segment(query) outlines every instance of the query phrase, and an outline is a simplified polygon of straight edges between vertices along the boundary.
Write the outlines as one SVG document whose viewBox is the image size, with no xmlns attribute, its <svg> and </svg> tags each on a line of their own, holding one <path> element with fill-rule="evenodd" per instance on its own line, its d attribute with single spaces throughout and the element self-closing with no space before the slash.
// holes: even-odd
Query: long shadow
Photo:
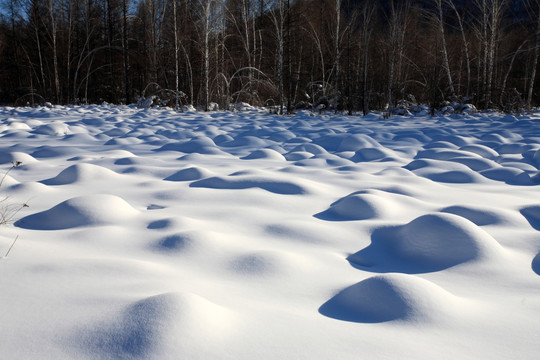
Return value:
<svg viewBox="0 0 540 360">
<path fill-rule="evenodd" d="M 319 313 L 323 315 L 334 319 L 351 322 L 362 323 L 379 323 L 401 319 L 405 319 L 410 313 L 410 307 L 404 299 L 385 279 L 372 277 L 348 287 L 341 291 L 326 302 L 318 309 Z"/>
<path fill-rule="evenodd" d="M 538 275 L 540 275 L 540 253 L 538 253 L 533 260 L 531 266 L 532 270 Z"/>
<path fill-rule="evenodd" d="M 540 231 L 540 206 L 530 206 L 532 207 L 527 207 L 520 210 L 520 212 L 534 229 L 538 231 Z"/>
</svg>

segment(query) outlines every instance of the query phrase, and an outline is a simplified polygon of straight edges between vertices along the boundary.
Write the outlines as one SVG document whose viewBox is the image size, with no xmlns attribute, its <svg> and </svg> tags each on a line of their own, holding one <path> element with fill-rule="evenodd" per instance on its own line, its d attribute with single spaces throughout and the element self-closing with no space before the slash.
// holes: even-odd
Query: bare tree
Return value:
<svg viewBox="0 0 540 360">
<path fill-rule="evenodd" d="M 373 28 L 371 25 L 372 23 L 375 8 L 366 2 L 363 6 L 361 10 L 362 27 L 363 59 L 363 67 L 362 96 L 363 100 L 362 105 L 363 114 L 366 115 L 369 113 L 369 93 L 368 84 L 369 62 L 369 49 Z"/>
<path fill-rule="evenodd" d="M 123 20 L 122 35 L 123 61 L 124 59 L 124 74 L 125 96 L 125 103 L 128 104 L 130 103 L 130 85 L 129 62 L 128 35 L 127 36 L 128 31 L 128 23 L 127 19 L 128 17 L 128 13 L 127 0 L 123 0 L 122 5 Z"/>
<path fill-rule="evenodd" d="M 512 54 L 511 56 L 511 60 L 507 70 L 503 78 L 501 88 L 499 100 L 499 104 L 502 108 L 506 110 L 505 107 L 505 102 L 506 102 L 504 98 L 506 94 L 506 90 L 507 82 L 508 79 L 514 64 L 516 57 L 521 51 L 522 47 L 526 44 L 527 41 L 525 39 L 519 46 Z"/>
<path fill-rule="evenodd" d="M 55 16 L 57 12 L 53 5 L 53 0 L 49 0 L 47 4 L 47 8 L 49 16 L 50 24 L 50 35 L 52 47 L 53 69 L 54 82 L 56 102 L 60 103 L 61 94 L 60 93 L 60 85 L 58 64 L 57 43 L 57 24 Z"/>
<path fill-rule="evenodd" d="M 179 48 L 178 41 L 178 37 L 177 14 L 177 0 L 172 0 L 173 4 L 173 16 L 174 18 L 173 22 L 174 38 L 174 51 L 175 73 L 175 109 L 178 110 L 179 108 L 179 67 L 178 60 L 179 62 L 178 55 Z"/>
<path fill-rule="evenodd" d="M 284 102 L 284 32 L 284 25 L 286 13 L 285 2 L 284 0 L 277 0 L 277 4 L 270 12 L 270 16 L 275 29 L 275 34 L 277 42 L 278 48 L 278 74 L 279 84 L 278 88 L 279 106 L 279 114 L 283 114 Z"/>
<path fill-rule="evenodd" d="M 389 70 L 387 92 L 387 97 L 388 115 L 392 113 L 393 109 L 393 102 L 392 93 L 394 85 L 396 70 L 400 69 L 399 63 L 400 63 L 403 56 L 403 43 L 406 30 L 407 15 L 410 5 L 408 0 L 405 0 L 398 5 L 392 0 L 388 2 L 390 3 L 389 13 L 387 14 L 389 37 L 389 41 L 388 45 L 389 49 Z"/>
<path fill-rule="evenodd" d="M 463 22 L 463 18 L 455 5 L 453 0 L 445 0 L 447 4 L 451 7 L 457 19 L 460 32 L 462 38 L 463 46 L 463 50 L 465 58 L 467 78 L 466 85 L 466 91 L 465 95 L 467 98 L 470 94 L 471 78 L 471 67 L 470 62 L 469 47 Z"/>
<path fill-rule="evenodd" d="M 481 51 L 479 59 L 481 60 L 481 102 L 483 107 L 486 108 L 491 104 L 493 78 L 495 62 L 495 55 L 496 47 L 499 35 L 500 24 L 504 9 L 506 5 L 506 0 L 474 0 L 474 1 L 480 12 L 479 18 L 477 20 L 477 33 L 481 43 L 480 49 Z"/>
<path fill-rule="evenodd" d="M 436 21 L 441 41 L 442 52 L 443 60 L 443 66 L 446 73 L 448 83 L 448 87 L 450 92 L 451 97 L 455 97 L 455 91 L 449 64 L 447 47 L 446 43 L 445 28 L 443 10 L 443 0 L 433 0 L 437 8 L 437 12 Z"/>
<path fill-rule="evenodd" d="M 203 104 L 205 112 L 209 110 L 210 94 L 210 53 L 211 49 L 210 42 L 210 37 L 212 33 L 212 23 L 214 16 L 216 6 L 218 5 L 215 0 L 198 0 L 199 8 L 200 12 L 198 16 L 202 24 L 201 34 L 203 65 Z"/>
<path fill-rule="evenodd" d="M 341 0 L 335 0 L 335 23 L 334 46 L 334 88 L 336 103 L 336 112 L 337 110 L 337 105 L 339 96 L 340 68 L 340 64 L 341 46 L 340 42 L 341 36 L 340 32 L 341 18 Z"/>
<path fill-rule="evenodd" d="M 527 109 L 531 108 L 534 86 L 536 75 L 536 70 L 538 62 L 540 43 L 540 0 L 531 0 L 532 4 L 530 2 L 528 6 L 535 5 L 536 7 L 536 22 L 535 41 L 533 53 L 533 59 L 531 67 L 531 73 L 529 77 L 529 81 L 527 94 L 526 105 Z"/>
</svg>

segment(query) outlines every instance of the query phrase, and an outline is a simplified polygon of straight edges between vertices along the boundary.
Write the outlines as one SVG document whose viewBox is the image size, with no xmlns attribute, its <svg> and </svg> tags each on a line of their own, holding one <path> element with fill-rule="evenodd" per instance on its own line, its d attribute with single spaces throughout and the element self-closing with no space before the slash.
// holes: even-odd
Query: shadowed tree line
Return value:
<svg viewBox="0 0 540 360">
<path fill-rule="evenodd" d="M 437 110 L 449 103 L 460 104 L 470 103 L 481 109 L 492 108 L 511 111 L 537 106 L 540 101 L 536 80 L 540 39 L 540 0 L 232 0 L 0 0 L 0 103 L 22 105 L 46 102 L 61 104 L 102 103 L 134 103 L 143 97 L 150 103 L 170 106 L 193 105 L 209 110 L 218 107 L 225 109 L 240 101 L 259 106 L 273 106 L 279 113 L 305 108 L 367 113 L 375 109 L 391 112 L 424 103 Z"/>
</svg>

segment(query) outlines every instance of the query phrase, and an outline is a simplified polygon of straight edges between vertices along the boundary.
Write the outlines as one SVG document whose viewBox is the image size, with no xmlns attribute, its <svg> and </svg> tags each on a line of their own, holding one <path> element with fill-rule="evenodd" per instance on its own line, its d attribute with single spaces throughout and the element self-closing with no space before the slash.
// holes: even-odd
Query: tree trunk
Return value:
<svg viewBox="0 0 540 360">
<path fill-rule="evenodd" d="M 58 68 L 57 45 L 57 26 L 54 15 L 53 8 L 53 1 L 49 0 L 48 8 L 51 24 L 51 33 L 53 65 L 53 71 L 55 91 L 56 101 L 57 104 L 60 104 L 61 99 L 60 88 L 59 73 Z"/>
<path fill-rule="evenodd" d="M 531 109 L 534 85 L 536 74 L 536 70 L 538 62 L 540 42 L 540 1 L 534 0 L 538 8 L 537 19 L 537 24 L 535 36 L 535 45 L 533 55 L 533 59 L 530 77 L 529 81 L 527 97 L 526 104 L 527 109 L 529 110 Z"/>
<path fill-rule="evenodd" d="M 340 44 L 340 33 L 341 11 L 340 0 L 335 0 L 335 11 L 336 19 L 334 41 L 334 75 L 335 73 L 334 81 L 335 103 L 336 107 L 335 109 L 337 112 L 338 108 L 340 83 L 340 57 L 341 53 Z"/>
<path fill-rule="evenodd" d="M 204 4 L 203 3 L 204 19 L 203 33 L 204 41 L 203 49 L 204 65 L 204 107 L 205 111 L 208 111 L 209 99 L 209 73 L 210 69 L 209 58 L 209 38 L 211 29 L 210 28 L 211 6 L 211 0 L 206 0 Z"/>
<path fill-rule="evenodd" d="M 173 26 L 174 34 L 174 51 L 175 57 L 174 55 L 175 67 L 175 110 L 179 110 L 179 74 L 178 53 L 179 49 L 178 44 L 178 40 L 177 17 L 177 0 L 173 0 L 173 6 L 174 28 Z"/>
<path fill-rule="evenodd" d="M 450 5 L 454 12 L 458 21 L 458 23 L 463 43 L 463 47 L 465 58 L 467 75 L 466 92 L 465 96 L 467 97 L 470 95 L 471 73 L 470 59 L 468 47 L 468 43 L 466 37 L 465 28 L 464 30 L 463 20 L 461 15 L 454 4 L 453 0 L 447 0 L 448 4 Z"/>
<path fill-rule="evenodd" d="M 443 57 L 443 65 L 445 69 L 446 73 L 451 97 L 455 97 L 455 91 L 449 64 L 447 48 L 446 43 L 446 39 L 444 27 L 444 21 L 442 5 L 442 0 L 435 0 L 437 6 L 438 12 L 438 18 L 437 20 L 441 41 Z"/>
<path fill-rule="evenodd" d="M 363 79 L 362 92 L 363 102 L 362 106 L 363 110 L 363 116 L 369 114 L 369 95 L 368 84 L 369 62 L 369 46 L 372 34 L 372 30 L 371 23 L 374 11 L 374 7 L 370 6 L 369 4 L 365 4 L 362 9 L 362 14 L 363 26 L 362 30 L 363 42 L 364 49 L 363 52 Z"/>
<path fill-rule="evenodd" d="M 130 102 L 130 95 L 129 72 L 129 58 L 128 47 L 127 24 L 127 0 L 123 0 L 123 24 L 122 39 L 122 43 L 124 63 L 124 74 L 125 96 L 125 103 L 127 106 Z"/>
</svg>

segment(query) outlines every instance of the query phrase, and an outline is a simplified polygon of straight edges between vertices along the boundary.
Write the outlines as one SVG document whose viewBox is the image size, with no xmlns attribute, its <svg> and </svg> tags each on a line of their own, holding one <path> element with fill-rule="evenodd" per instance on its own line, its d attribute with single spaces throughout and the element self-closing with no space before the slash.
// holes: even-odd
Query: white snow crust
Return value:
<svg viewBox="0 0 540 360">
<path fill-rule="evenodd" d="M 234 112 L 176 112 L 172 110 L 104 105 L 42 108 L 0 108 L 0 165 L 5 174 L 15 161 L 23 163 L 9 171 L 0 187 L 0 208 L 26 204 L 11 222 L 0 227 L 0 358 L 7 359 L 431 359 L 538 359 L 540 328 L 540 112 L 510 117 L 493 112 L 458 116 L 412 117 L 352 116 L 303 113 L 281 117 L 249 106 Z"/>
</svg>

